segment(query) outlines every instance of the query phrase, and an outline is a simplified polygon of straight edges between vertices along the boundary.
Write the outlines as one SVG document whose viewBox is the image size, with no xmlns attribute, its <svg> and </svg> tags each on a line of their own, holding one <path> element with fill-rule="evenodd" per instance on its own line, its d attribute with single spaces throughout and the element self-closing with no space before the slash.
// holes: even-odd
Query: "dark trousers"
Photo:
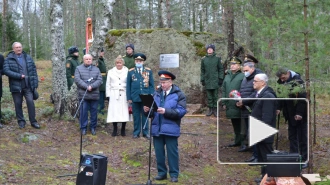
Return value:
<svg viewBox="0 0 330 185">
<path fill-rule="evenodd" d="M 154 136 L 153 139 L 157 163 L 157 167 L 158 173 L 159 176 L 163 176 L 167 175 L 167 169 L 166 165 L 165 160 L 166 154 L 168 160 L 169 170 L 170 177 L 174 177 L 178 178 L 179 172 L 179 162 L 178 141 L 178 137 L 177 137 L 161 135 L 159 136 Z M 165 155 L 165 146 L 166 148 L 166 152 L 167 152 Z"/>
<path fill-rule="evenodd" d="M 97 124 L 97 116 L 98 104 L 98 100 L 84 100 L 80 108 L 80 119 L 79 117 L 80 125 L 80 129 L 87 129 L 88 121 L 88 111 L 90 114 L 90 124 L 89 128 L 92 129 L 92 128 L 96 128 Z"/>
<path fill-rule="evenodd" d="M 132 104 L 133 114 L 134 124 L 134 128 L 133 135 L 138 136 L 139 136 L 141 131 L 141 126 L 142 128 L 143 136 L 149 135 L 149 127 L 148 123 L 146 123 L 147 116 L 145 115 L 143 110 L 143 106 L 142 102 L 133 102 Z M 143 129 L 145 122 L 146 124 L 146 125 L 145 129 Z"/>
<path fill-rule="evenodd" d="M 241 130 L 241 118 L 233 118 L 235 119 L 231 119 L 232 125 L 234 130 L 235 138 L 234 144 L 239 144 L 240 146 L 241 142 L 241 138 L 242 138 L 240 134 Z"/>
<path fill-rule="evenodd" d="M 105 99 L 105 91 L 100 91 L 99 96 L 98 104 L 99 106 L 98 112 L 101 112 L 99 113 L 103 112 L 103 111 L 105 107 L 104 103 Z"/>
<path fill-rule="evenodd" d="M 249 137 L 249 124 L 250 126 L 249 122 L 249 118 L 244 118 L 245 126 L 246 128 L 245 132 L 246 138 L 245 136 L 246 143 L 248 143 Z M 252 147 L 253 151 L 253 155 L 255 158 L 259 158 L 258 157 L 257 145 L 253 145 Z"/>
<path fill-rule="evenodd" d="M 208 107 L 212 107 L 211 108 L 213 107 L 215 108 L 217 107 L 218 93 L 218 89 L 207 89 L 206 92 L 207 92 L 208 106 Z"/>
<path fill-rule="evenodd" d="M 271 154 L 273 150 L 272 143 L 259 143 L 255 145 L 257 150 L 258 156 L 258 162 L 267 162 L 267 154 Z M 266 170 L 265 166 L 262 166 L 261 169 L 261 173 L 262 177 L 267 173 Z"/>
<path fill-rule="evenodd" d="M 297 122 L 295 126 L 289 123 L 288 126 L 288 132 L 290 144 L 290 153 L 298 153 L 302 156 L 302 160 L 305 161 L 307 160 L 307 142 L 308 144 L 307 138 L 308 140 L 307 133 L 307 121 L 303 121 Z"/>
<path fill-rule="evenodd" d="M 22 122 L 26 122 L 24 118 L 22 106 L 23 99 L 23 95 L 25 98 L 28 111 L 29 119 L 30 123 L 36 123 L 37 121 L 35 117 L 36 116 L 35 111 L 35 107 L 33 97 L 33 93 L 31 89 L 29 88 L 23 88 L 21 92 L 13 92 L 12 95 L 15 107 L 16 116 L 18 123 Z"/>
</svg>

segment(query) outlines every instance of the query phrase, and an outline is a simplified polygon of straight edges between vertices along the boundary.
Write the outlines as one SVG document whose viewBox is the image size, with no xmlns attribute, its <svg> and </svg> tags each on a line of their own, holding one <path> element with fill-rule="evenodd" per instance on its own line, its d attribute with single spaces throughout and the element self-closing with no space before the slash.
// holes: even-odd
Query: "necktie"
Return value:
<svg viewBox="0 0 330 185">
<path fill-rule="evenodd" d="M 164 100 L 166 98 L 167 94 L 166 90 L 164 93 Z"/>
<path fill-rule="evenodd" d="M 258 92 L 256 95 L 256 99 L 259 95 L 259 94 Z"/>
</svg>

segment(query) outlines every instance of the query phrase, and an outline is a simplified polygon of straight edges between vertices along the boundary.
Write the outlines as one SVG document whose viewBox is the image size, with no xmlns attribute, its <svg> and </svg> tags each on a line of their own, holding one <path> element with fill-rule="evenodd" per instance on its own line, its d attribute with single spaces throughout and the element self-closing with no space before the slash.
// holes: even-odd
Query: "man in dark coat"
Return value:
<svg viewBox="0 0 330 185">
<path fill-rule="evenodd" d="M 162 180 L 167 179 L 167 175 L 168 171 L 166 166 L 165 157 L 167 156 L 169 168 L 170 182 L 178 182 L 179 172 L 179 159 L 178 142 L 178 138 L 180 135 L 180 125 L 182 117 L 186 114 L 186 98 L 185 96 L 178 86 L 174 85 L 172 80 L 176 78 L 173 74 L 167 71 L 159 71 L 158 74 L 160 77 L 160 83 L 161 87 L 153 95 L 155 102 L 158 106 L 157 112 L 151 112 L 152 122 L 152 126 L 151 133 L 153 137 L 155 152 L 157 161 L 157 165 L 158 175 L 154 178 L 157 180 Z M 150 111 L 149 107 L 144 106 L 143 109 L 146 114 Z M 166 148 L 167 155 L 165 155 L 165 146 Z"/>
<path fill-rule="evenodd" d="M 226 75 L 224 81 L 222 85 L 222 98 L 230 98 L 229 93 L 234 90 L 240 91 L 241 84 L 244 77 L 244 75 L 241 71 L 241 67 L 242 61 L 238 58 L 233 56 L 230 60 L 230 70 Z M 234 143 L 228 145 L 228 147 L 240 146 L 243 138 L 241 138 L 241 110 L 240 108 L 236 106 L 236 101 L 234 100 L 222 100 L 222 105 L 224 110 L 226 110 L 226 117 L 231 120 L 234 131 L 235 137 Z"/>
<path fill-rule="evenodd" d="M 130 43 L 128 45 L 127 43 L 125 47 L 126 51 L 126 55 L 123 56 L 124 62 L 125 62 L 125 66 L 129 69 L 134 68 L 135 66 L 134 51 L 134 45 Z"/>
<path fill-rule="evenodd" d="M 66 72 L 67 82 L 68 90 L 70 90 L 72 85 L 73 85 L 74 80 L 74 76 L 76 67 L 80 65 L 81 64 L 78 58 L 79 58 L 79 52 L 78 47 L 74 46 L 71 46 L 68 50 L 69 54 L 70 55 L 66 57 Z"/>
<path fill-rule="evenodd" d="M 143 111 L 143 105 L 139 95 L 142 94 L 154 94 L 154 83 L 153 74 L 151 69 L 143 65 L 146 58 L 145 54 L 139 53 L 134 54 L 135 64 L 136 67 L 130 69 L 127 75 L 127 79 L 126 92 L 128 102 L 132 104 L 133 114 L 134 125 L 133 138 L 138 138 L 141 132 L 141 128 L 143 128 L 147 118 Z M 146 124 L 145 129 L 142 129 L 143 138 L 144 137 L 148 139 L 150 138 L 149 133 L 148 124 Z"/>
<path fill-rule="evenodd" d="M 99 54 L 99 58 L 96 64 L 96 65 L 99 69 L 101 73 L 103 83 L 102 84 L 99 88 L 100 93 L 99 102 L 99 106 L 98 113 L 102 114 L 102 115 L 104 114 L 104 110 L 105 92 L 105 88 L 107 77 L 107 72 L 106 65 L 104 59 L 104 50 L 105 49 L 101 48 Z"/>
<path fill-rule="evenodd" d="M 255 102 L 254 100 L 251 116 L 257 119 L 271 127 L 276 128 L 276 118 L 277 100 L 262 100 L 258 98 L 276 98 L 276 95 L 272 88 L 267 85 L 268 79 L 267 75 L 262 73 L 255 75 L 253 82 L 253 87 L 256 92 L 252 95 L 257 98 Z M 260 163 L 267 162 L 267 154 L 271 154 L 273 150 L 274 135 L 268 137 L 257 143 L 258 161 Z M 265 167 L 262 167 L 261 173 L 263 177 L 266 174 Z"/>
<path fill-rule="evenodd" d="M 1 106 L 2 90 L 2 81 L 3 69 L 4 59 L 3 55 L 0 54 L 0 128 L 3 128 L 3 126 L 1 122 L 2 115 L 1 114 Z"/>
<path fill-rule="evenodd" d="M 3 71 L 4 69 L 4 74 L 8 76 L 9 82 L 10 91 L 12 95 L 15 107 L 16 117 L 18 122 L 19 128 L 24 128 L 26 123 L 23 113 L 22 104 L 24 95 L 26 102 L 29 116 L 29 120 L 33 128 L 39 129 L 40 125 L 37 123 L 35 111 L 35 107 L 33 97 L 33 93 L 38 87 L 38 77 L 36 67 L 34 62 L 30 55 L 26 54 L 22 49 L 22 44 L 18 42 L 14 42 L 12 46 L 13 50 L 8 55 L 5 61 Z"/>
<path fill-rule="evenodd" d="M 205 86 L 206 92 L 207 93 L 208 105 L 209 109 L 205 116 L 211 116 L 213 113 L 216 117 L 218 115 L 217 112 L 218 90 L 221 86 L 223 82 L 224 76 L 224 72 L 223 67 L 221 62 L 221 58 L 216 56 L 215 51 L 215 46 L 212 44 L 210 44 L 206 46 L 207 55 L 202 58 L 201 63 L 201 75 L 200 80 L 203 86 Z"/>
<path fill-rule="evenodd" d="M 307 115 L 307 104 L 306 100 L 279 100 L 278 113 L 283 109 L 283 114 L 285 118 L 288 123 L 288 132 L 290 144 L 290 153 L 299 153 L 302 157 L 302 161 L 306 161 L 308 157 L 307 142 L 308 144 L 307 129 L 308 129 L 307 122 L 308 120 Z M 277 83 L 283 85 L 283 89 L 280 95 L 285 98 L 306 98 L 306 92 L 304 86 L 304 82 L 301 78 L 299 74 L 286 68 L 281 68 L 277 71 L 276 76 L 280 79 L 278 79 Z M 302 166 L 302 168 L 306 168 L 308 165 L 307 163 Z"/>
<path fill-rule="evenodd" d="M 78 90 L 78 98 L 80 101 L 83 100 L 80 109 L 80 119 L 79 117 L 80 124 L 80 128 L 83 135 L 85 135 L 87 130 L 88 120 L 88 110 L 90 113 L 90 125 L 89 127 L 93 136 L 96 134 L 97 119 L 97 115 L 99 95 L 99 88 L 102 83 L 102 77 L 100 71 L 97 67 L 92 65 L 92 57 L 89 53 L 83 56 L 84 63 L 80 65 L 76 68 L 75 75 L 75 82 L 77 86 Z"/>
</svg>

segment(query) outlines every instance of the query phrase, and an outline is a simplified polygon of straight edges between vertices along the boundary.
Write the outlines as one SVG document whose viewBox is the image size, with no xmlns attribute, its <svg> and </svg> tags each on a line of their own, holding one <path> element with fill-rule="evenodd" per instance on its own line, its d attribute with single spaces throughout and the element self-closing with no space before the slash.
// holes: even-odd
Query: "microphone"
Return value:
<svg viewBox="0 0 330 185">
<path fill-rule="evenodd" d="M 87 82 L 91 82 L 93 79 L 93 77 L 91 77 L 91 78 L 87 80 Z"/>
</svg>

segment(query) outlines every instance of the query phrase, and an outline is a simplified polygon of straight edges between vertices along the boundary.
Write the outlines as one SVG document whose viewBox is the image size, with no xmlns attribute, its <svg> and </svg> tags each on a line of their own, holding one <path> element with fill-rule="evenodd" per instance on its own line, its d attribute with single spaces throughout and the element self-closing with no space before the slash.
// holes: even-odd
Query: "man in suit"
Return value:
<svg viewBox="0 0 330 185">
<path fill-rule="evenodd" d="M 142 94 L 154 94 L 154 83 L 153 74 L 150 68 L 144 66 L 144 61 L 146 60 L 146 56 L 141 53 L 134 54 L 135 63 L 135 67 L 130 69 L 127 75 L 127 80 L 126 93 L 128 102 L 132 104 L 134 124 L 133 138 L 139 138 L 141 130 L 146 122 L 146 116 L 143 112 L 143 105 L 139 95 Z M 149 133 L 148 124 L 146 124 L 145 129 L 142 129 L 143 138 L 144 137 L 148 139 L 150 138 Z"/>
<path fill-rule="evenodd" d="M 99 57 L 97 62 L 96 65 L 99 69 L 101 73 L 103 83 L 102 84 L 99 88 L 100 93 L 99 100 L 99 106 L 98 113 L 104 115 L 104 110 L 105 104 L 104 106 L 105 97 L 105 93 L 106 87 L 105 89 L 107 77 L 107 72 L 106 65 L 104 59 L 104 50 L 102 46 L 99 51 Z"/>
</svg>

